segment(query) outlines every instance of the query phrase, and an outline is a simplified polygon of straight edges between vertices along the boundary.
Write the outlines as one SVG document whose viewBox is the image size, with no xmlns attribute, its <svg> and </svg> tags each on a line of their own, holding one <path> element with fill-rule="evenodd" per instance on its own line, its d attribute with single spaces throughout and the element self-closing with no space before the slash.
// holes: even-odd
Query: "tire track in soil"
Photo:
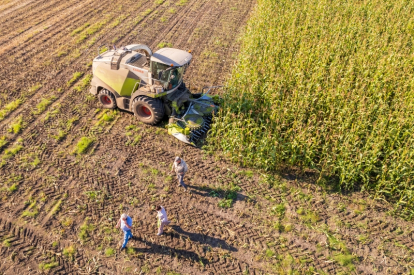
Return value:
<svg viewBox="0 0 414 275">
<path fill-rule="evenodd" d="M 160 161 L 160 155 L 164 156 L 161 159 L 167 161 L 171 159 L 175 155 L 172 153 L 168 154 L 165 152 L 153 152 L 150 151 L 155 151 L 154 150 L 152 146 L 147 146 L 149 147 L 144 147 L 139 150 L 142 150 L 142 152 L 135 153 L 132 155 L 138 155 L 142 157 L 143 155 L 146 157 L 152 157 L 154 162 L 155 161 L 159 162 Z M 288 249 L 281 249 L 282 253 L 284 251 L 291 251 L 291 255 L 295 255 L 298 257 L 304 253 L 302 252 L 307 250 L 297 245 L 293 244 L 288 247 Z M 113 190 L 112 191 L 117 194 L 120 193 L 124 193 L 124 190 L 117 188 Z M 113 144 L 117 147 L 123 148 L 123 145 L 121 141 L 117 141 L 119 142 Z M 186 159 L 194 157 L 197 153 L 195 151 L 194 154 L 189 154 L 185 156 Z M 342 269 L 328 268 L 327 271 L 331 272 L 335 271 L 339 271 Z M 322 268 L 327 266 L 326 265 L 326 264 L 321 263 L 323 264 L 317 265 Z M 191 167 L 198 168 L 193 163 L 189 162 Z M 111 184 L 115 186 L 116 186 L 117 183 L 115 179 L 115 182 Z M 145 155 L 144 152 L 149 152 L 152 152 Z M 295 248 L 298 252 L 292 252 Z M 321 261 L 326 261 L 323 259 L 321 259 Z M 79 177 L 79 175 L 75 176 Z M 109 187 L 108 190 L 110 189 Z M 253 238 L 255 237 L 250 237 Z"/>
<path fill-rule="evenodd" d="M 149 249 L 153 252 L 158 253 L 164 251 L 166 246 L 171 245 L 169 249 L 170 249 L 169 254 L 172 259 L 172 256 L 177 257 L 177 255 L 185 259 L 194 258 L 199 258 L 197 254 L 192 252 L 188 249 L 178 249 L 172 248 L 173 246 L 177 247 L 183 247 L 187 246 L 185 238 L 184 239 L 179 235 L 173 233 L 166 236 L 172 240 L 163 240 L 162 244 L 155 242 L 152 237 L 154 229 L 148 226 L 144 225 L 140 227 L 139 233 L 135 234 L 137 238 L 143 241 L 141 244 L 136 247 L 137 251 L 145 251 L 149 248 L 147 243 L 150 239 L 152 242 Z M 218 261 L 213 264 L 213 266 L 217 266 L 217 270 L 225 270 L 230 271 L 236 269 L 237 263 L 235 266 L 234 262 L 229 265 L 222 262 Z M 93 207 L 88 207 L 87 211 L 92 213 L 94 215 L 89 217 L 99 216 L 102 211 L 100 210 L 99 212 L 95 211 Z M 191 275 L 199 272 L 193 270 L 191 263 L 189 263 L 186 269 L 192 269 Z M 186 264 L 186 260 L 181 264 Z M 47 190 L 46 193 L 50 193 Z M 40 220 L 43 218 L 37 218 Z M 201 248 L 197 249 L 201 251 Z M 145 241 L 145 245 L 143 244 Z"/>
<path fill-rule="evenodd" d="M 295 201 L 291 195 L 292 194 L 287 194 L 286 199 L 287 197 L 287 201 L 294 202 L 287 208 L 291 208 L 291 213 L 297 216 L 296 211 L 299 207 L 300 203 L 295 203 Z M 332 215 L 333 214 L 329 211 L 324 212 L 320 211 L 320 205 L 315 205 L 317 206 L 311 206 L 313 211 L 319 211 L 319 213 L 322 218 L 322 222 L 326 224 L 326 218 Z M 354 253 L 357 253 L 357 255 L 363 255 L 366 253 L 363 251 L 358 251 L 355 246 L 352 245 L 352 249 Z M 303 227 L 298 230 L 300 231 L 310 231 L 305 227 Z M 270 193 L 267 191 L 268 192 L 263 192 L 263 195 Z M 300 224 L 300 219 L 296 221 Z M 370 272 L 374 272 L 372 269 L 368 271 Z M 315 242 L 315 246 L 317 243 L 319 242 Z M 356 233 L 354 237 L 357 235 Z M 327 258 L 326 261 L 328 261 Z M 326 265 L 327 264 L 323 265 L 326 266 Z M 358 232 L 361 233 L 363 232 Z"/>
<path fill-rule="evenodd" d="M 117 191 L 118 191 L 118 190 L 117 189 Z"/>
<path fill-rule="evenodd" d="M 208 267 L 217 270 L 226 270 L 229 272 L 239 268 L 240 273 L 241 269 L 238 267 L 244 266 L 245 268 L 248 264 L 235 260 L 230 264 L 216 257 L 209 262 Z M 125 192 L 125 190 L 119 189 L 118 182 L 116 178 L 107 176 L 105 181 L 109 185 L 108 190 L 110 190 L 113 195 Z M 95 217 L 100 217 L 101 215 L 105 215 L 104 209 L 95 209 L 89 202 L 86 210 L 91 214 L 87 215 L 92 218 Z M 144 233 L 148 236 L 153 235 L 154 229 L 144 222 L 139 231 Z M 189 238 L 184 235 L 178 234 L 177 236 L 173 234 L 171 238 L 176 238 L 178 241 L 183 239 L 184 242 L 176 244 L 180 247 L 185 246 L 185 242 Z M 173 254 L 185 254 L 192 251 L 191 248 L 186 247 L 186 250 L 177 250 L 173 249 Z M 47 195 L 53 194 L 54 197 L 60 197 L 64 194 L 56 194 L 53 189 L 42 190 Z M 173 204 L 169 205 L 169 211 L 174 212 L 175 209 L 182 209 L 183 207 L 180 203 L 178 207 Z M 197 256 L 197 251 L 203 251 L 202 247 L 199 246 L 198 248 L 195 248 L 192 255 L 195 257 Z M 86 175 L 88 173 L 85 171 L 81 171 L 78 175 L 69 175 L 70 177 L 75 176 L 79 178 L 79 174 Z M 65 188 L 65 184 L 59 184 L 59 190 L 69 190 Z M 38 216 L 36 220 L 44 220 L 43 216 Z M 158 244 L 154 244 L 152 249 L 156 248 L 161 244 L 157 243 Z M 165 245 L 174 244 L 174 241 L 162 244 Z M 137 216 L 144 217 L 143 219 L 145 222 L 145 215 L 139 214 Z M 83 186 L 86 187 L 88 183 L 87 180 Z M 47 160 L 50 156 L 45 156 Z M 212 217 L 216 217 L 218 216 L 210 215 Z M 204 244 L 209 244 L 208 242 L 204 242 Z M 218 246 L 213 244 L 214 248 Z M 63 163 L 59 163 L 60 167 Z M 64 167 L 65 172 L 69 170 L 67 170 Z M 89 188 L 84 188 L 85 191 Z M 53 198 L 50 196 L 49 200 Z M 217 212 L 217 209 L 213 210 Z M 229 220 L 228 223 L 232 223 Z M 52 227 L 56 228 L 56 225 Z M 44 228 L 47 229 L 48 226 Z"/>
<path fill-rule="evenodd" d="M 320 202 L 315 205 L 309 205 L 313 211 L 318 212 L 324 224 L 330 224 L 334 220 L 341 221 L 341 223 L 348 223 L 347 228 L 349 229 L 336 229 L 336 232 L 341 234 L 341 239 L 346 240 L 348 244 L 352 247 L 353 252 L 363 258 L 367 254 L 366 246 L 362 246 L 357 238 L 368 232 L 362 227 L 366 222 L 368 227 L 370 214 L 364 215 L 359 215 L 348 212 L 342 214 L 336 209 L 340 207 L 338 204 L 333 208 L 324 206 Z M 286 198 L 292 202 L 290 206 L 293 213 L 297 216 L 296 211 L 301 207 L 300 203 L 295 202 L 295 200 L 292 194 L 287 194 Z M 406 228 L 411 227 L 406 222 L 394 220 L 394 225 L 389 227 L 391 232 L 396 228 L 402 224 L 406 224 Z M 360 272 L 376 272 L 372 268 L 362 264 L 357 268 L 361 268 Z M 376 254 L 377 248 L 380 243 L 373 243 L 369 245 L 371 253 Z M 371 235 L 381 234 L 382 228 L 374 228 L 368 233 Z M 382 231 L 382 236 L 389 240 L 386 241 L 393 241 L 394 237 L 390 237 Z M 396 262 L 398 262 L 398 255 L 392 255 L 391 258 Z M 382 264 L 378 259 L 374 261 L 375 266 L 380 266 Z M 373 224 L 379 224 L 382 222 L 378 220 Z M 404 243 L 409 246 L 410 241 L 405 241 Z M 397 239 L 404 240 L 404 236 L 401 236 Z M 335 201 L 333 200 L 326 204 L 330 204 Z M 333 214 L 340 214 L 334 217 Z M 373 211 L 372 216 L 376 216 Z M 362 221 L 359 224 L 358 221 Z M 394 268 L 398 268 L 396 265 Z"/>
<path fill-rule="evenodd" d="M 119 186 L 115 187 L 109 188 L 107 189 L 109 190 L 115 194 L 120 194 L 125 193 L 126 190 L 123 190 L 123 188 L 119 188 Z M 134 155 L 148 156 L 143 153 L 149 151 L 150 151 L 149 148 L 144 148 L 142 152 L 134 152 Z M 186 209 L 189 207 L 183 206 L 185 207 L 180 207 L 180 209 Z M 219 210 L 217 209 L 213 209 L 212 212 L 216 212 Z M 172 155 L 171 155 L 167 158 L 170 159 L 174 156 Z M 156 155 L 158 155 L 161 153 L 159 152 L 158 151 Z M 123 147 L 121 146 L 123 145 L 119 144 L 119 147 Z M 118 144 L 114 143 L 115 146 L 118 145 Z M 116 181 L 114 178 L 112 181 Z M 159 158 L 156 160 L 159 161 Z M 141 216 L 143 215 L 139 215 L 137 216 Z M 164 155 L 166 154 L 161 154 Z M 88 211 L 90 210 L 89 208 Z M 164 160 L 163 158 L 162 160 Z"/>
<path fill-rule="evenodd" d="M 58 251 L 57 247 L 52 247 L 50 240 L 45 239 L 46 234 L 39 235 L 35 230 L 26 225 L 24 227 L 16 226 L 11 222 L 3 218 L 0 218 L 0 239 L 6 239 L 10 242 L 10 247 L 4 247 L 0 248 L 0 257 L 5 260 L 0 261 L 0 272 L 13 272 L 15 275 L 19 273 L 24 274 L 28 271 L 38 270 L 38 264 L 44 260 L 46 260 L 45 254 L 53 255 L 59 263 L 59 266 L 50 270 L 55 274 L 69 274 L 73 269 L 73 264 L 62 257 Z M 31 262 L 27 263 L 27 258 L 31 259 Z M 84 259 L 80 254 L 80 258 Z M 34 260 L 36 264 L 32 264 Z"/>
<path fill-rule="evenodd" d="M 108 187 L 108 191 L 109 190 L 114 193 L 117 194 L 121 194 L 125 192 L 126 191 L 118 188 L 120 187 L 112 187 L 116 189 L 112 189 Z M 114 180 L 113 178 L 112 182 L 116 182 L 115 178 Z M 92 212 L 94 216 L 97 213 Z M 214 209 L 214 212 L 218 211 L 216 210 L 218 209 Z M 144 151 L 148 151 L 148 148 L 144 148 L 147 149 Z M 143 155 L 142 152 L 138 155 Z M 172 158 L 172 154 L 169 158 L 170 159 Z M 88 211 L 90 211 L 92 210 L 88 208 Z M 84 174 L 86 173 L 81 173 Z M 184 208 L 186 208 L 185 206 Z M 159 162 L 159 159 L 158 160 Z"/>
<path fill-rule="evenodd" d="M 325 269 L 325 267 L 327 271 L 332 272 L 332 270 L 336 270 L 338 272 L 343 269 L 342 268 L 337 266 L 335 268 L 335 265 L 331 263 L 331 264 L 325 263 L 330 261 L 326 258 L 318 260 L 316 259 L 318 258 L 314 258 L 314 262 L 318 263 L 317 267 L 318 266 Z M 308 248 L 307 247 L 300 244 L 296 244 L 295 246 L 299 245 L 300 246 L 302 251 L 304 250 L 308 250 Z M 156 152 L 158 153 L 154 154 L 154 158 L 155 160 L 158 156 L 164 154 L 161 152 Z M 360 256 L 364 255 L 363 251 L 359 251 L 355 250 L 354 252 L 357 252 Z M 314 247 L 312 253 L 315 253 L 316 250 L 315 247 L 318 242 L 314 242 Z M 263 195 L 268 194 L 270 194 L 268 189 L 264 190 Z M 330 212 L 326 212 L 321 215 L 322 216 L 329 216 L 328 213 Z M 190 167 L 195 167 L 192 169 L 197 169 L 197 165 L 196 167 L 192 166 L 195 164 L 190 164 Z M 408 245 L 413 242 L 408 241 L 404 244 Z M 186 158 L 187 160 L 189 156 L 184 155 L 185 160 Z M 244 185 L 239 185 L 242 186 L 243 190 L 245 190 Z M 405 237 L 401 237 L 398 239 L 403 240 L 404 238 Z M 272 190 L 270 190 L 270 192 L 276 195 Z M 318 207 L 315 207 L 314 210 L 318 210 Z M 375 272 L 371 269 L 370 271 L 366 270 L 370 272 Z M 172 154 L 170 159 L 172 159 Z M 299 255 L 301 254 L 295 253 Z M 397 260 L 396 258 L 393 260 Z M 142 155 L 142 152 L 141 154 L 138 155 Z M 409 227 L 408 223 L 407 226 Z M 301 231 L 302 229 L 298 230 Z M 305 226 L 304 229 L 306 229 Z M 379 261 L 378 264 L 380 264 Z"/>
<path fill-rule="evenodd" d="M 159 160 L 158 158 L 155 157 L 160 154 L 158 151 L 157 153 L 152 156 L 154 156 L 154 160 L 160 161 Z M 122 190 L 116 189 L 118 190 L 113 190 L 117 193 L 122 193 Z M 293 249 L 296 247 L 297 249 L 297 246 L 292 246 L 292 250 Z M 329 271 L 334 271 L 334 269 L 329 269 Z M 299 251 L 303 251 L 303 249 L 298 250 L 300 249 L 297 250 Z M 144 150 L 146 150 L 149 148 L 144 148 Z M 299 255 L 301 253 L 295 253 Z M 170 159 L 170 156 L 167 158 Z M 296 254 L 294 253 L 293 253 L 291 254 Z M 164 158 L 163 160 L 165 160 Z"/>
<path fill-rule="evenodd" d="M 78 176 L 79 178 L 79 175 L 75 175 Z M 49 158 L 48 156 L 47 158 Z"/>
<path fill-rule="evenodd" d="M 207 214 L 208 218 L 204 218 L 204 220 L 212 221 L 215 220 L 221 220 L 222 223 L 224 218 L 226 224 L 229 224 L 231 228 L 236 228 L 236 224 L 231 221 L 239 222 L 237 217 L 231 216 L 227 219 L 222 216 L 217 216 L 217 214 L 208 214 L 209 213 L 219 213 L 222 211 L 216 207 L 212 207 L 214 204 L 214 202 L 206 203 L 206 205 L 210 207 L 207 209 L 203 207 L 197 206 L 198 202 L 200 198 L 191 199 L 189 203 L 179 209 L 189 209 L 193 208 L 205 210 L 205 216 Z M 244 240 L 238 243 L 241 245 L 244 243 L 249 242 L 256 246 L 260 246 L 265 249 L 267 246 L 262 244 L 266 241 L 264 238 L 258 236 L 267 234 L 258 228 L 251 227 L 245 225 L 252 221 L 247 221 L 249 222 L 244 223 L 242 229 L 234 229 L 234 236 L 244 236 Z M 145 152 L 151 151 L 151 147 L 147 147 L 142 149 L 144 151 L 137 152 L 135 151 L 133 155 L 148 158 L 155 162 L 160 162 L 160 155 L 165 156 L 169 153 L 167 152 L 162 152 L 158 151 L 154 154 L 145 154 Z M 287 250 L 280 247 L 279 251 L 284 252 L 288 252 L 292 255 L 298 254 L 297 248 L 298 246 L 292 243 Z M 186 210 L 185 216 L 191 216 L 187 219 L 196 219 L 196 215 L 193 215 Z M 169 156 L 161 159 L 166 161 L 174 158 L 174 154 L 169 154 Z M 266 242 L 274 242 L 278 240 L 271 237 L 267 237 Z M 200 168 L 194 163 L 188 161 L 189 165 L 195 169 Z M 315 263 L 319 262 L 317 258 L 312 259 Z M 126 191 L 120 190 L 119 189 L 115 191 L 121 193 Z M 186 156 L 185 159 L 191 159 L 191 156 Z M 207 175 L 207 178 L 214 178 L 210 175 Z M 239 238 L 235 237 L 236 241 Z M 301 247 L 301 251 L 303 251 Z"/>
</svg>

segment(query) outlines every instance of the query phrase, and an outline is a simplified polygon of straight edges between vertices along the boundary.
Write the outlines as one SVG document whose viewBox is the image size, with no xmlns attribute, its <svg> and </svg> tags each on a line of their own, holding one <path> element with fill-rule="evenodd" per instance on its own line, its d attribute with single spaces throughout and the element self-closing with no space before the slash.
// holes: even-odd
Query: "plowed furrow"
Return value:
<svg viewBox="0 0 414 275">
<path fill-rule="evenodd" d="M 59 1 L 53 2 L 45 1 L 40 3 L 36 3 L 33 7 L 27 7 L 23 10 L 18 10 L 14 15 L 10 15 L 3 18 L 0 22 L 4 27 L 0 33 L 0 37 L 8 34 L 10 36 L 18 35 L 32 28 L 32 27 L 40 24 L 52 16 L 57 14 L 60 12 L 65 10 L 71 6 L 73 2 Z M 19 26 L 19 30 L 17 30 L 11 26 Z M 13 33 L 8 33 L 10 31 Z"/>
<path fill-rule="evenodd" d="M 93 0 L 88 2 L 81 2 L 77 5 L 74 5 L 69 9 L 55 17 L 52 17 L 51 20 L 46 21 L 43 25 L 31 31 L 32 36 L 27 34 L 5 41 L 0 52 L 0 56 L 5 56 L 10 63 L 14 61 L 16 56 L 20 56 L 23 54 L 34 58 L 34 54 L 33 51 L 38 51 L 41 47 L 43 51 L 48 50 L 46 51 L 56 50 L 55 42 L 59 41 L 58 45 L 65 41 L 61 40 L 68 37 L 71 32 L 67 31 L 75 27 L 74 26 L 78 27 L 82 26 L 86 19 L 95 12 L 102 12 L 103 7 L 96 9 L 95 3 Z M 105 5 L 109 3 L 109 1 L 105 1 L 101 3 Z M 48 41 L 47 45 L 44 41 Z"/>
</svg>

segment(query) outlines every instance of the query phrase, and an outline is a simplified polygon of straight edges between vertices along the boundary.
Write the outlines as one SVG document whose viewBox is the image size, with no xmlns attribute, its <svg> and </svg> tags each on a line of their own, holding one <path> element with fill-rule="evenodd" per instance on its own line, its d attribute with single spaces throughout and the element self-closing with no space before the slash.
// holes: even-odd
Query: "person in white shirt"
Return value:
<svg viewBox="0 0 414 275">
<path fill-rule="evenodd" d="M 164 207 L 162 206 L 157 206 L 156 208 L 157 212 L 158 224 L 158 231 L 157 235 L 159 236 L 163 234 L 163 230 L 164 226 L 170 224 L 170 221 L 168 220 L 166 211 Z"/>
<path fill-rule="evenodd" d="M 176 173 L 179 184 L 178 186 L 182 186 L 185 188 L 185 192 L 187 190 L 187 186 L 185 184 L 183 180 L 186 172 L 188 171 L 188 167 L 185 161 L 184 160 L 177 156 L 174 161 L 173 165 L 172 166 L 171 172 L 175 171 Z"/>
<path fill-rule="evenodd" d="M 132 218 L 127 215 L 126 213 L 122 214 L 120 219 L 119 219 L 117 223 L 116 228 L 120 228 L 119 227 L 123 230 L 124 234 L 124 241 L 120 249 L 122 251 L 126 246 L 129 239 L 133 237 L 132 232 L 131 234 L 132 222 Z"/>
</svg>

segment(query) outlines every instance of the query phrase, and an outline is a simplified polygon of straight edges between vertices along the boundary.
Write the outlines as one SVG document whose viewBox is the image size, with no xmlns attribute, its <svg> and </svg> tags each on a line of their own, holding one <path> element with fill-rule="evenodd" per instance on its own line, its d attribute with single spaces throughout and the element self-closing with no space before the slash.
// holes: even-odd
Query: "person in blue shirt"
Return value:
<svg viewBox="0 0 414 275">
<path fill-rule="evenodd" d="M 116 226 L 116 228 L 120 228 L 119 227 L 123 230 L 124 234 L 124 241 L 120 249 L 122 251 L 126 246 L 129 239 L 133 237 L 132 232 L 131 234 L 132 222 L 132 218 L 127 215 L 126 213 L 122 214 Z"/>
</svg>

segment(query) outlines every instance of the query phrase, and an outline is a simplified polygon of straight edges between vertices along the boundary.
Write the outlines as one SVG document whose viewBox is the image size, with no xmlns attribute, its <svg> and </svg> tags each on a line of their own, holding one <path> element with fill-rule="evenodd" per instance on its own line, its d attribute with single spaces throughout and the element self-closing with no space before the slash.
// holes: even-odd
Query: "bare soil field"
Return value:
<svg viewBox="0 0 414 275">
<path fill-rule="evenodd" d="M 26 1 L 0 0 L 0 274 L 312 274 L 414 274 L 414 224 L 388 215 L 389 206 L 362 193 L 338 194 L 314 185 L 314 174 L 289 171 L 270 178 L 261 172 L 236 166 L 217 154 L 188 146 L 169 136 L 163 124 L 153 127 L 138 122 L 131 113 L 101 110 L 96 99 L 88 92 L 91 75 L 91 61 L 97 54 L 97 47 L 105 43 L 118 46 L 139 43 L 145 44 L 154 50 L 166 46 L 192 51 L 194 59 L 185 77 L 190 89 L 196 91 L 204 86 L 223 84 L 231 69 L 238 52 L 238 38 L 255 2 L 248 0 L 233 1 L 227 0 L 122 1 L 92 0 L 47 1 L 43 0 Z M 134 220 L 134 239 L 129 242 L 127 251 L 118 252 L 124 235 L 114 225 L 122 212 L 127 212 Z M 190 170 L 186 177 L 190 192 L 183 192 L 170 172 L 172 161 L 178 154 L 188 162 Z M 156 214 L 152 207 L 157 204 L 164 205 L 172 222 L 163 236 L 156 236 L 157 229 Z M 85 151 L 80 151 L 78 143 L 84 136 L 93 142 Z M 231 192 L 238 194 L 235 198 L 225 198 Z"/>
</svg>

